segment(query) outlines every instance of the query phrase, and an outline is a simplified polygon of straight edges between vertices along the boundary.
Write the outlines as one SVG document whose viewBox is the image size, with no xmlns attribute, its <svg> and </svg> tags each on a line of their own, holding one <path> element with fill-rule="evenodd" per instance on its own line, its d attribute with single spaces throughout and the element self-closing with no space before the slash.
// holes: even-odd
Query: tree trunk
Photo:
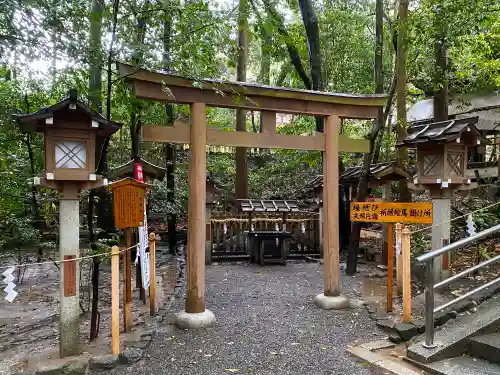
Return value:
<svg viewBox="0 0 500 375">
<path fill-rule="evenodd" d="M 239 0 L 238 34 L 238 54 L 237 77 L 237 81 L 244 82 L 246 81 L 246 76 L 248 60 L 248 0 Z M 237 147 L 235 156 L 236 162 L 236 169 L 235 194 L 237 199 L 241 199 L 248 198 L 248 171 L 247 148 L 241 147 Z M 236 130 L 246 132 L 246 115 L 247 111 L 242 109 L 236 109 Z"/>
<path fill-rule="evenodd" d="M 259 83 L 265 85 L 270 85 L 271 54 L 271 46 L 272 40 L 271 36 L 267 31 L 263 24 L 261 27 L 261 45 L 260 50 L 261 54 L 260 59 L 260 70 L 258 80 Z M 253 110 L 251 115 L 253 131 L 257 133 Z M 262 124 L 262 113 L 261 111 L 259 123 L 260 125 L 259 131 L 262 132 L 263 129 Z M 271 23 L 272 19 L 267 22 Z"/>
<path fill-rule="evenodd" d="M 89 96 L 92 108 L 102 114 L 101 89 L 102 91 L 102 60 L 100 57 L 102 30 L 103 4 L 102 0 L 93 0 L 91 13 L 90 56 L 89 55 L 90 67 Z M 91 314 L 90 341 L 94 340 L 98 335 L 98 318 L 99 314 L 98 310 L 99 294 L 99 277 L 100 259 L 94 256 L 93 261 L 92 275 L 91 279 L 92 283 L 92 301 Z M 89 238 L 92 249 L 96 248 L 95 244 L 96 240 L 94 232 L 93 218 L 95 198 L 97 194 L 96 190 L 92 189 L 89 194 L 88 216 L 87 218 L 88 222 Z"/>
<path fill-rule="evenodd" d="M 442 33 L 440 37 L 435 43 L 435 47 L 436 65 L 434 87 L 436 88 L 434 93 L 433 102 L 434 122 L 449 120 L 448 119 L 448 89 L 447 66 L 448 65 L 447 58 L 447 48 L 444 40 L 444 36 Z"/>
<path fill-rule="evenodd" d="M 176 158 L 176 150 L 174 144 L 167 143 L 165 147 L 166 169 L 167 199 L 170 209 L 167 216 L 167 226 L 169 251 L 173 254 L 177 254 L 177 243 L 176 226 L 177 216 L 175 210 L 175 180 Z M 163 54 L 163 64 L 166 71 L 170 70 L 171 28 L 172 21 L 170 12 L 165 10 L 164 14 L 163 33 L 163 45 L 164 49 Z M 166 125 L 168 126 L 172 126 L 174 121 L 174 109 L 171 103 L 165 103 Z M 164 0 L 164 8 L 169 10 L 170 0 Z"/>
<path fill-rule="evenodd" d="M 380 151 L 382 147 L 383 141 L 383 137 L 385 129 L 388 125 L 387 122 L 392 109 L 392 105 L 393 105 L 396 86 L 396 76 L 397 75 L 393 74 L 391 85 L 388 95 L 386 105 L 383 114 L 382 125 L 381 130 L 378 135 L 378 137 L 374 151 L 372 163 L 378 163 L 380 158 Z"/>
<path fill-rule="evenodd" d="M 283 19 L 277 12 L 272 3 L 268 0 L 263 0 L 264 5 L 266 9 L 270 14 L 273 19 L 276 23 L 277 30 L 282 36 L 285 41 L 285 43 L 291 62 L 302 81 L 306 89 L 311 89 L 312 86 L 311 81 L 305 70 L 300 57 L 298 50 L 296 46 L 290 42 L 291 38 L 288 33 L 285 27 Z M 258 12 L 254 6 L 257 14 Z"/>
<path fill-rule="evenodd" d="M 356 201 L 360 202 L 365 200 L 368 192 L 368 186 L 371 162 L 372 162 L 375 143 L 378 137 L 378 134 L 384 122 L 384 111 L 381 107 L 378 112 L 377 119 L 373 122 L 370 137 L 370 153 L 364 154 L 363 160 L 363 164 L 357 191 Z M 376 5 L 376 31 L 374 73 L 375 89 L 375 93 L 382 94 L 384 89 L 383 62 L 382 58 L 383 48 L 383 0 L 377 0 Z M 347 275 L 352 275 L 356 273 L 357 265 L 357 259 L 359 251 L 359 245 L 361 226 L 360 222 L 353 222 L 351 231 L 346 271 Z"/>
<path fill-rule="evenodd" d="M 406 67 L 407 57 L 407 26 L 408 10 L 409 0 L 400 0 L 398 12 L 399 16 L 397 34 L 396 71 L 397 121 L 396 128 L 397 142 L 400 143 L 407 137 L 406 91 L 407 79 Z M 407 180 L 400 180 L 399 185 L 399 197 L 400 201 L 407 202 L 411 201 L 411 196 L 408 188 L 408 184 Z M 405 170 L 407 170 L 408 162 L 408 152 L 406 147 L 400 147 L 397 151 L 397 163 Z"/>
<path fill-rule="evenodd" d="M 320 41 L 319 34 L 318 21 L 311 0 L 299 0 L 299 6 L 301 13 L 304 26 L 306 31 L 308 46 L 308 52 L 310 68 L 310 73 L 312 84 L 312 90 L 323 91 L 324 87 L 322 78 L 321 61 Z M 316 117 L 316 131 L 323 132 L 324 126 L 324 121 L 323 117 Z"/>
<path fill-rule="evenodd" d="M 35 185 L 31 185 L 31 194 L 33 214 L 33 220 L 34 228 L 37 229 L 39 228 L 39 210 L 38 203 L 36 197 L 37 189 Z M 30 133 L 26 134 L 25 142 L 28 152 L 31 174 L 32 177 L 35 177 L 36 175 L 34 164 L 34 157 L 32 148 L 31 144 L 31 140 Z M 37 258 L 37 262 L 41 262 L 43 255 L 43 249 L 41 245 L 38 251 Z"/>
</svg>

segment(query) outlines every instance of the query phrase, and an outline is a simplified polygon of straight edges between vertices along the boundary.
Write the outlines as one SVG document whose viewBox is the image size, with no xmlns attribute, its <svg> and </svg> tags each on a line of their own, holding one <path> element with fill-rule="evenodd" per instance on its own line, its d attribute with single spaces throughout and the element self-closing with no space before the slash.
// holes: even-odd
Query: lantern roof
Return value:
<svg viewBox="0 0 500 375">
<path fill-rule="evenodd" d="M 488 142 L 476 126 L 478 120 L 478 116 L 465 118 L 443 121 L 426 124 L 420 124 L 412 126 L 408 128 L 408 136 L 400 143 L 396 146 L 412 146 L 416 147 L 418 144 L 429 143 L 445 143 L 454 141 L 460 138 L 465 131 L 488 144 Z"/>
<path fill-rule="evenodd" d="M 44 132 L 47 122 L 46 120 L 52 117 L 58 117 L 57 114 L 69 113 L 70 110 L 72 115 L 77 114 L 89 117 L 93 121 L 98 122 L 98 128 L 95 129 L 98 136 L 105 137 L 109 137 L 120 129 L 122 125 L 118 123 L 108 120 L 100 114 L 78 99 L 77 91 L 73 89 L 69 91 L 69 97 L 49 107 L 43 108 L 36 112 L 27 114 L 17 113 L 12 116 L 18 121 L 21 126 L 22 133 L 37 132 Z M 58 125 L 57 121 L 53 124 L 57 127 Z"/>
</svg>

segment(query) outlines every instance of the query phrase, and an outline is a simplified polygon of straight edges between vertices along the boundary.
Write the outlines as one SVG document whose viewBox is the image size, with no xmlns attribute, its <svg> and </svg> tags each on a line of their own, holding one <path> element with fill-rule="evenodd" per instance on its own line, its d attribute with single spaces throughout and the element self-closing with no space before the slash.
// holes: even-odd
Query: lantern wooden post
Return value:
<svg viewBox="0 0 500 375">
<path fill-rule="evenodd" d="M 205 291 L 205 238 L 206 234 L 205 221 L 206 197 L 206 145 L 207 141 L 206 116 L 206 105 L 202 103 L 192 103 L 191 108 L 190 149 L 188 188 L 188 229 L 187 252 L 187 291 L 185 309 L 176 315 L 175 324 L 180 328 L 198 328 L 210 326 L 215 323 L 215 317 L 211 311 L 205 309 L 204 295 Z"/>
<path fill-rule="evenodd" d="M 324 213 L 324 292 L 315 297 L 315 303 L 320 307 L 324 309 L 343 309 L 349 307 L 349 298 L 340 295 L 339 282 L 340 271 L 339 264 L 339 211 L 339 170 L 338 166 L 339 158 L 339 154 L 338 133 L 341 121 L 339 117 L 334 115 L 326 117 L 324 129 L 325 133 L 325 148 L 323 165 L 324 187 L 323 193 Z"/>
</svg>

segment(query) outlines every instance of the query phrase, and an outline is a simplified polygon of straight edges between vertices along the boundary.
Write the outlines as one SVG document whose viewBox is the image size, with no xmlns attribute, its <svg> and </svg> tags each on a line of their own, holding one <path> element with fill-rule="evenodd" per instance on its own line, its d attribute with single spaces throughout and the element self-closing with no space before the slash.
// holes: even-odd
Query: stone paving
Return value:
<svg viewBox="0 0 500 375">
<path fill-rule="evenodd" d="M 216 315 L 217 325 L 212 328 L 196 331 L 179 330 L 167 325 L 157 333 L 143 360 L 132 366 L 113 370 L 112 374 L 144 374 L 209 375 L 239 373 L 265 375 L 307 375 L 334 374 L 357 375 L 379 375 L 388 373 L 357 360 L 346 352 L 346 345 L 376 340 L 384 336 L 370 319 L 364 308 L 335 312 L 321 310 L 313 304 L 313 298 L 323 288 L 322 265 L 315 263 L 288 262 L 287 266 L 267 266 L 263 267 L 243 263 L 226 263 L 209 266 L 206 271 L 206 305 Z M 341 281 L 342 292 L 355 296 L 351 287 L 353 280 L 343 275 Z M 183 302 L 180 298 L 172 307 L 172 312 L 182 309 Z"/>
</svg>

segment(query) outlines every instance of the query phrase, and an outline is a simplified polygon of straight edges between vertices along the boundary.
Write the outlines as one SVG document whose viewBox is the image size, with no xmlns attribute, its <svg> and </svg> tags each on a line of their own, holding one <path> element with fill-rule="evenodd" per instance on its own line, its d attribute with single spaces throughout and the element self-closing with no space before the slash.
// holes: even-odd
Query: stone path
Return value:
<svg viewBox="0 0 500 375">
<path fill-rule="evenodd" d="M 299 375 L 339 374 L 346 375 L 379 375 L 387 373 L 358 361 L 345 351 L 346 345 L 376 340 L 384 336 L 369 318 L 364 308 L 340 312 L 331 312 L 318 309 L 312 302 L 313 296 L 322 290 L 322 266 L 315 263 L 290 263 L 286 266 L 272 266 L 262 267 L 245 263 L 228 263 L 207 267 L 207 307 L 215 313 L 218 325 L 209 329 L 197 331 L 181 331 L 168 326 L 157 334 L 144 360 L 127 368 L 116 369 L 114 374 L 138 374 L 214 375 L 218 374 Z M 343 275 L 341 282 L 343 293 L 352 294 L 351 279 Z M 183 301 L 179 300 L 172 307 L 173 312 L 183 308 Z"/>
</svg>

